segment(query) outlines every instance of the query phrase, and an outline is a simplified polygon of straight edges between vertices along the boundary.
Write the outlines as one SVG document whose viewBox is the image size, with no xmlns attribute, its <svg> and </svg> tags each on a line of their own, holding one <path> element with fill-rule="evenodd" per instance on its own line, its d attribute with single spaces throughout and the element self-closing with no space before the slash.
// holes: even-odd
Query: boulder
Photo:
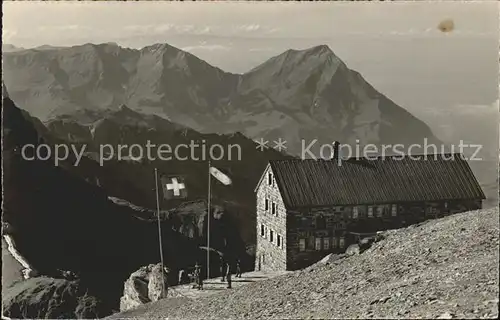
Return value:
<svg viewBox="0 0 500 320">
<path fill-rule="evenodd" d="M 30 268 L 26 268 L 28 269 L 24 269 L 21 271 L 23 275 L 23 278 L 26 279 L 32 278 L 37 276 L 40 274 L 37 271 Z"/>
<path fill-rule="evenodd" d="M 380 241 L 384 239 L 385 238 L 383 234 L 381 232 L 377 232 L 376 234 L 370 237 L 367 237 L 360 240 L 357 245 L 359 249 L 359 252 L 357 253 L 361 253 L 369 249 L 372 245 L 372 244 Z"/>
<path fill-rule="evenodd" d="M 361 246 L 357 244 L 353 244 L 349 246 L 346 251 L 346 255 L 350 256 L 353 255 L 360 254 L 361 252 L 360 247 Z"/>
<path fill-rule="evenodd" d="M 157 264 L 153 266 L 149 275 L 148 293 L 150 300 L 154 302 L 159 300 L 165 297 L 166 290 L 168 285 L 167 280 L 167 275 L 165 271 L 162 275 L 162 269 L 161 264 Z"/>
<path fill-rule="evenodd" d="M 124 284 L 124 290 L 123 295 L 120 300 L 120 311 L 132 309 L 143 304 L 161 299 L 162 285 L 161 268 L 161 264 L 149 264 L 151 265 L 141 267 L 140 269 L 131 274 Z M 165 274 L 165 281 L 167 281 L 167 277 Z"/>
<path fill-rule="evenodd" d="M 359 253 L 361 253 L 369 249 L 375 241 L 377 239 L 374 237 L 369 237 L 360 240 L 358 245 L 359 247 Z"/>
</svg>

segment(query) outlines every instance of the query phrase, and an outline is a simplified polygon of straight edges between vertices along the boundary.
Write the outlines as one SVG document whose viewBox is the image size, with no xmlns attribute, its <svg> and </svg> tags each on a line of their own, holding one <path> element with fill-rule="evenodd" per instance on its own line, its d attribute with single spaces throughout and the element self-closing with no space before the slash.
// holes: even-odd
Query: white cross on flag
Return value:
<svg viewBox="0 0 500 320">
<path fill-rule="evenodd" d="M 161 176 L 161 180 L 163 188 L 164 198 L 168 200 L 171 199 L 182 199 L 187 198 L 187 189 L 183 177 L 177 176 Z"/>
</svg>

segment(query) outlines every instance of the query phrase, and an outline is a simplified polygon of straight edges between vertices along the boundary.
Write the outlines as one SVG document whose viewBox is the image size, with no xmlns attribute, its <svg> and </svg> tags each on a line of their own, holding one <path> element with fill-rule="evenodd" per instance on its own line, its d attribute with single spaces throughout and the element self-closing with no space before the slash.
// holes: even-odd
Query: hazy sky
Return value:
<svg viewBox="0 0 500 320">
<path fill-rule="evenodd" d="M 326 43 L 349 67 L 358 71 L 373 85 L 400 105 L 419 115 L 426 109 L 443 110 L 458 105 L 489 105 L 498 98 L 498 73 L 499 7 L 497 2 L 427 2 L 420 1 L 412 3 L 394 2 L 370 3 L 356 2 L 287 3 L 265 2 L 258 3 L 144 2 L 7 2 L 3 4 L 4 15 L 3 42 L 25 47 L 44 45 L 70 45 L 88 43 L 115 42 L 123 46 L 138 48 L 158 42 L 166 42 L 192 53 L 212 64 L 230 72 L 245 72 L 272 56 L 292 47 L 298 49 Z M 453 19 L 456 27 L 452 33 L 443 33 L 437 29 L 438 22 L 449 18 Z"/>
</svg>

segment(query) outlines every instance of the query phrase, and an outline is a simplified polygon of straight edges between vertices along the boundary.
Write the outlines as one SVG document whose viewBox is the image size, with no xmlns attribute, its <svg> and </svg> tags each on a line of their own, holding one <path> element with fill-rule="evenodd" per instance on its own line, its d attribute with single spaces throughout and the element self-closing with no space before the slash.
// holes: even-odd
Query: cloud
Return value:
<svg viewBox="0 0 500 320">
<path fill-rule="evenodd" d="M 2 33 L 3 43 L 7 43 L 11 41 L 13 37 L 14 38 L 17 34 L 17 31 L 15 30 L 4 28 L 2 31 Z"/>
<path fill-rule="evenodd" d="M 139 32 L 141 33 L 146 32 L 152 28 L 154 26 L 150 25 L 130 25 L 124 27 L 123 30 L 127 32 Z"/>
<path fill-rule="evenodd" d="M 497 100 L 490 104 L 486 104 L 482 105 L 483 104 L 471 105 L 458 105 L 457 108 L 457 112 L 461 114 L 474 115 L 483 115 L 493 113 L 498 113 L 499 111 L 499 101 L 497 98 Z"/>
<path fill-rule="evenodd" d="M 386 38 L 391 36 L 396 37 L 440 37 L 446 36 L 450 37 L 454 36 L 481 37 L 488 37 L 495 36 L 495 34 L 490 32 L 479 32 L 471 30 L 461 29 L 455 29 L 452 31 L 445 33 L 441 31 L 436 27 L 429 27 L 425 28 L 414 28 L 398 30 L 378 31 L 379 32 L 367 31 L 350 31 L 340 33 L 346 36 L 355 35 L 359 35 L 363 36 L 380 38 L 382 37 Z"/>
<path fill-rule="evenodd" d="M 275 48 L 269 47 L 264 47 L 260 48 L 252 48 L 248 50 L 251 52 L 266 52 L 275 51 Z"/>
<path fill-rule="evenodd" d="M 175 31 L 179 33 L 199 33 L 203 27 L 196 27 L 193 25 L 176 25 L 174 28 Z"/>
<path fill-rule="evenodd" d="M 87 26 L 75 25 L 63 25 L 57 26 L 40 26 L 38 27 L 38 31 L 45 32 L 59 32 L 72 31 L 70 32 L 79 31 L 86 31 L 91 30 L 91 28 Z"/>
<path fill-rule="evenodd" d="M 181 49 L 189 52 L 202 50 L 209 51 L 227 51 L 231 50 L 231 47 L 215 44 L 199 44 L 201 45 L 181 47 Z"/>
<path fill-rule="evenodd" d="M 237 26 L 236 29 L 240 31 L 245 31 L 249 32 L 256 31 L 261 29 L 261 26 L 257 24 L 251 24 L 249 25 L 245 25 Z"/>
<path fill-rule="evenodd" d="M 149 28 L 149 30 L 150 30 L 154 28 L 154 31 L 160 33 L 168 32 L 175 28 L 175 25 L 171 24 L 162 24 Z"/>
<path fill-rule="evenodd" d="M 201 30 L 200 29 L 198 33 L 201 34 L 210 34 L 208 33 L 212 32 L 212 27 L 208 26 L 203 27 Z"/>
<path fill-rule="evenodd" d="M 489 104 L 459 104 L 452 107 L 442 108 L 422 108 L 421 111 L 429 115 L 442 116 L 454 116 L 458 115 L 463 116 L 467 116 L 482 117 L 486 116 L 490 117 L 492 114 L 499 113 L 499 98 L 497 100 Z"/>
<path fill-rule="evenodd" d="M 135 34 L 155 35 L 159 34 L 180 35 L 202 35 L 225 36 L 236 36 L 246 34 L 270 34 L 276 32 L 278 29 L 257 24 L 229 25 L 231 26 L 215 25 L 207 25 L 197 26 L 190 24 L 174 24 L 170 23 L 168 24 L 161 24 L 157 25 L 151 24 L 125 26 L 123 29 L 128 32 L 131 32 Z"/>
</svg>

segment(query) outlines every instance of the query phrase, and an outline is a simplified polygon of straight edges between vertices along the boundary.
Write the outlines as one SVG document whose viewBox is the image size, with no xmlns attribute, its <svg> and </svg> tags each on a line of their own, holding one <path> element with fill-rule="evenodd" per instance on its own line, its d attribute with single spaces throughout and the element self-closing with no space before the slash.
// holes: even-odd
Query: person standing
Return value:
<svg viewBox="0 0 500 320">
<path fill-rule="evenodd" d="M 163 291 L 164 297 L 167 297 L 168 295 L 168 278 L 170 273 L 170 269 L 166 266 L 164 266 L 163 269 L 163 278 L 164 284 Z"/>
<path fill-rule="evenodd" d="M 199 278 L 198 288 L 199 290 L 203 290 L 203 280 L 201 274 L 201 268 L 199 273 L 198 280 Z"/>
<path fill-rule="evenodd" d="M 200 284 L 199 286 L 201 276 L 200 267 L 198 263 L 195 264 L 194 273 L 194 282 L 193 288 L 197 288 L 199 290 L 200 288 Z"/>
<path fill-rule="evenodd" d="M 238 278 L 241 278 L 241 263 L 239 257 L 236 262 L 236 276 L 234 277 Z"/>
<path fill-rule="evenodd" d="M 226 264 L 223 256 L 221 254 L 220 259 L 220 270 L 221 278 L 221 282 L 224 282 L 225 280 L 225 272 L 226 272 L 225 268 L 225 264 Z"/>
<path fill-rule="evenodd" d="M 227 288 L 230 289 L 232 287 L 231 284 L 232 283 L 231 274 L 232 271 L 230 263 L 228 262 L 226 266 L 226 277 L 227 281 L 228 285 L 227 283 Z"/>
<path fill-rule="evenodd" d="M 189 275 L 190 282 L 192 285 L 192 289 L 195 289 L 197 286 L 197 280 L 196 269 L 191 273 Z"/>
<path fill-rule="evenodd" d="M 196 281 L 198 290 L 203 290 L 203 283 L 201 275 L 201 266 L 197 263 L 196 262 L 195 269 Z"/>
<path fill-rule="evenodd" d="M 179 272 L 178 279 L 178 283 L 179 285 L 182 284 L 184 278 L 185 270 L 183 269 L 182 268 Z"/>
</svg>

